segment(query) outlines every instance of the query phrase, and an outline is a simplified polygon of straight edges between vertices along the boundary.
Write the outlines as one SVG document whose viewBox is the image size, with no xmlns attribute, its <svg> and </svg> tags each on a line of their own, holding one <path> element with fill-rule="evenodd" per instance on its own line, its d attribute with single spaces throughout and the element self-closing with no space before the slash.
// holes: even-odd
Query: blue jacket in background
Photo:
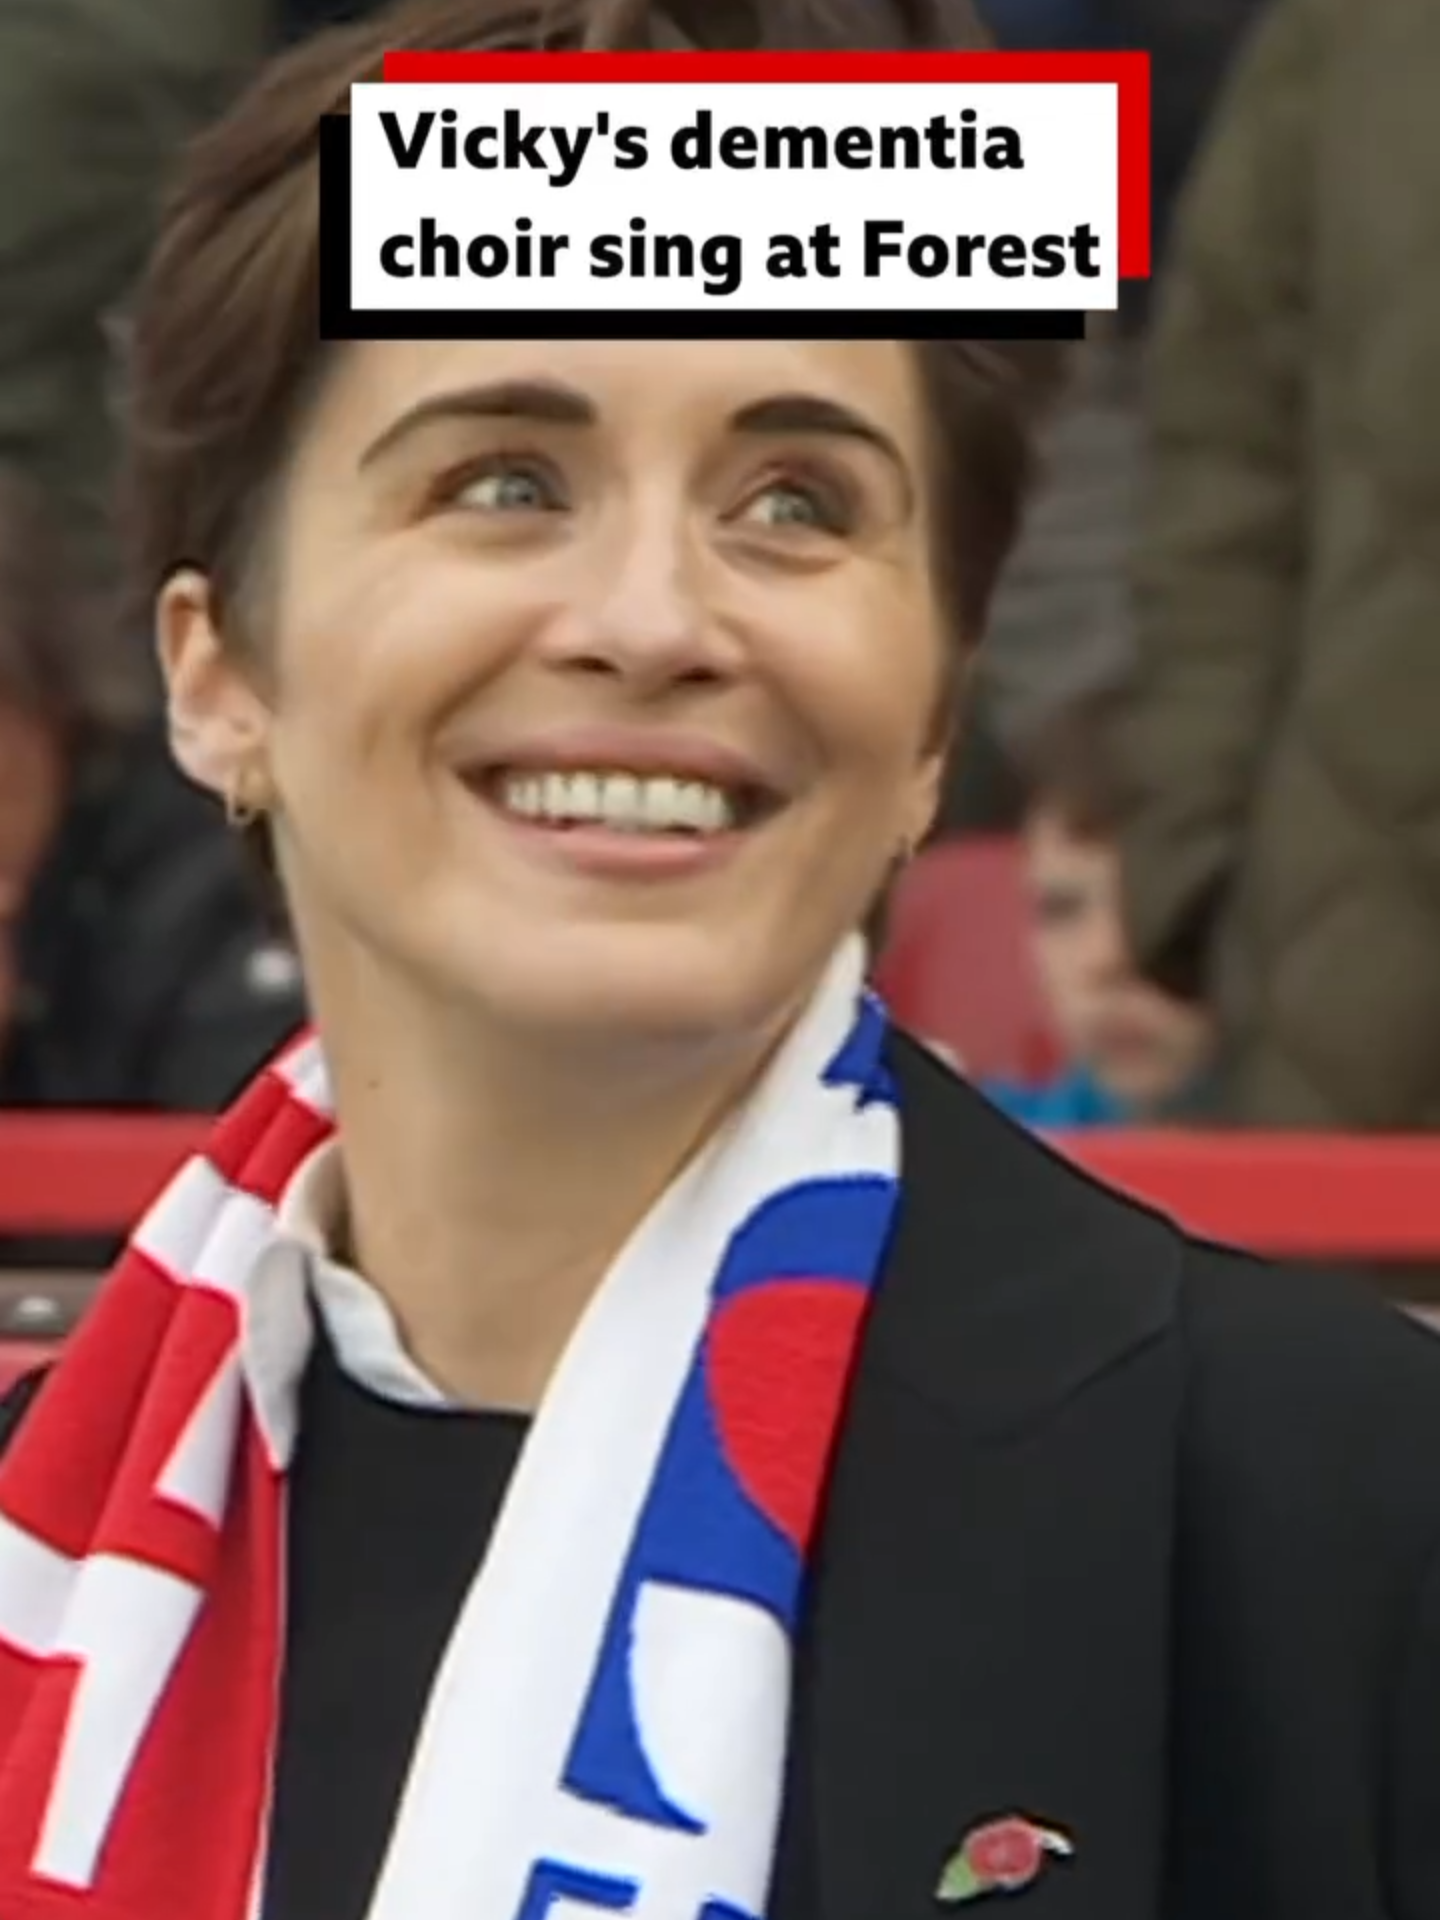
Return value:
<svg viewBox="0 0 1440 1920">
<path fill-rule="evenodd" d="M 1123 1106 L 1104 1092 L 1085 1069 L 1073 1067 L 1045 1084 L 1032 1086 L 1008 1082 L 984 1082 L 982 1090 L 995 1105 L 1020 1124 L 1038 1130 L 1079 1130 L 1103 1127 L 1124 1127 L 1132 1120 Z"/>
</svg>

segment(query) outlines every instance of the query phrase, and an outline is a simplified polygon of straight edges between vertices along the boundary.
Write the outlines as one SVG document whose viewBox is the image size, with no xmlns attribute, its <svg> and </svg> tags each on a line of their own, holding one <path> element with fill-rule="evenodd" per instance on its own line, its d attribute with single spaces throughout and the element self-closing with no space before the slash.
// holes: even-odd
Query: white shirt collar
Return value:
<svg viewBox="0 0 1440 1920">
<path fill-rule="evenodd" d="M 383 1399 L 403 1405 L 435 1409 L 453 1408 L 458 1404 L 430 1380 L 407 1353 L 390 1306 L 378 1290 L 359 1273 L 335 1260 L 331 1251 L 343 1208 L 343 1174 L 338 1140 L 330 1138 L 304 1161 L 284 1190 L 276 1216 L 280 1235 L 297 1249 L 303 1260 L 307 1285 L 343 1371 L 358 1384 Z"/>
</svg>

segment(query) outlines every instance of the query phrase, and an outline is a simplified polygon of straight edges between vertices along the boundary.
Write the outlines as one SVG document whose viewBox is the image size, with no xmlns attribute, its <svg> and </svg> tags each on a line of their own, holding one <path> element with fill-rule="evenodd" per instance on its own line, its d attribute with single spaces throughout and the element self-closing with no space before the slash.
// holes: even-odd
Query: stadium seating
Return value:
<svg viewBox="0 0 1440 1920">
<path fill-rule="evenodd" d="M 904 1025 L 948 1049 L 975 1078 L 1039 1078 L 1054 1062 L 1055 1048 L 1029 958 L 1019 844 L 1006 836 L 943 842 L 920 855 L 901 878 L 891 902 L 886 943 L 875 971 L 876 983 Z"/>
</svg>

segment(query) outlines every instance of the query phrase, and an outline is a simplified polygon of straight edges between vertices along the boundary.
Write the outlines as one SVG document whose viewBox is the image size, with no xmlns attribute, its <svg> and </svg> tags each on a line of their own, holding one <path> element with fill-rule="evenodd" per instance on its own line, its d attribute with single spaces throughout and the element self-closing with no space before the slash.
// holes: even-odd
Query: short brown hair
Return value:
<svg viewBox="0 0 1440 1920">
<path fill-rule="evenodd" d="M 1111 840 L 1120 829 L 1123 804 L 1122 778 L 1115 737 L 1124 706 L 1122 690 L 1108 685 L 1076 695 L 1052 707 L 1018 742 L 1014 758 L 1026 790 L 1026 812 L 1051 812 L 1075 837 L 1087 840 Z"/>
<path fill-rule="evenodd" d="M 333 349 L 319 339 L 317 146 L 320 117 L 346 109 L 351 83 L 379 77 L 387 50 L 581 46 L 645 48 L 670 33 L 704 46 L 874 49 L 987 44 L 970 0 L 669 0 L 662 14 L 649 0 L 407 0 L 356 25 L 328 30 L 276 59 L 224 118 L 194 144 L 178 176 L 130 318 L 125 518 L 136 596 L 147 610 L 171 573 L 190 565 L 208 574 L 221 617 L 248 573 L 273 486 Z M 1015 536 L 1032 472 L 1032 419 L 1059 382 L 1064 353 L 1046 342 L 924 342 L 918 348 L 937 429 L 937 478 L 943 492 L 936 569 L 956 631 L 973 639 L 982 627 L 995 579 Z"/>
<path fill-rule="evenodd" d="M 43 723 L 71 749 L 141 725 L 153 701 L 140 646 L 118 629 L 103 602 L 77 585 L 77 571 L 62 532 L 61 519 L 44 493 L 14 469 L 0 468 L 0 702 Z"/>
</svg>

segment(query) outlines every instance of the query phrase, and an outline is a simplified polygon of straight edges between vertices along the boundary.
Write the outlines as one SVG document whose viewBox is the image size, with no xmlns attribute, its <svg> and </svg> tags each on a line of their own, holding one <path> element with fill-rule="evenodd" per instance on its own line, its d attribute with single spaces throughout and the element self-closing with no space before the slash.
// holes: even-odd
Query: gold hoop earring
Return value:
<svg viewBox="0 0 1440 1920">
<path fill-rule="evenodd" d="M 254 796 L 255 780 L 241 773 L 224 794 L 224 810 L 227 824 L 232 831 L 242 832 L 253 826 L 267 810 Z"/>
</svg>

